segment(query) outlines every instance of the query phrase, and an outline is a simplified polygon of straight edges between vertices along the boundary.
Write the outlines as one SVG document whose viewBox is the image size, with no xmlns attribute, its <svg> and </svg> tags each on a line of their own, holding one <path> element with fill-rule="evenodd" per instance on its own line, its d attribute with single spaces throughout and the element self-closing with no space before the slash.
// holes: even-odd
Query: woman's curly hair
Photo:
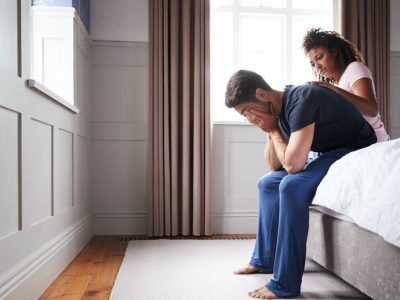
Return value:
<svg viewBox="0 0 400 300">
<path fill-rule="evenodd" d="M 352 62 L 356 61 L 360 62 L 364 62 L 363 56 L 356 46 L 344 38 L 338 33 L 334 31 L 326 31 L 319 28 L 311 28 L 306 34 L 303 39 L 302 45 L 305 55 L 312 49 L 322 47 L 327 49 L 331 51 L 335 49 L 337 50 L 338 63 L 339 63 L 341 67 L 345 68 Z M 321 75 L 317 74 L 314 70 L 314 75 L 318 80 L 331 83 L 335 83 L 335 80 L 332 78 L 327 78 Z"/>
</svg>

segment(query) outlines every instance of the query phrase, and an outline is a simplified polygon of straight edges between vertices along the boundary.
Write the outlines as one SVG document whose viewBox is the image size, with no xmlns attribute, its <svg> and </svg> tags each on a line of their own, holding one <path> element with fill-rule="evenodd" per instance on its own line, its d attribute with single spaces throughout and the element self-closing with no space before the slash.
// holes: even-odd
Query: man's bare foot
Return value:
<svg viewBox="0 0 400 300">
<path fill-rule="evenodd" d="M 234 271 L 234 274 L 247 274 L 258 273 L 259 271 L 260 270 L 255 267 L 249 264 L 247 265 L 246 266 L 241 268 Z"/>
<path fill-rule="evenodd" d="M 261 299 L 278 299 L 278 297 L 273 293 L 265 287 L 262 287 L 248 293 L 250 297 Z"/>
</svg>

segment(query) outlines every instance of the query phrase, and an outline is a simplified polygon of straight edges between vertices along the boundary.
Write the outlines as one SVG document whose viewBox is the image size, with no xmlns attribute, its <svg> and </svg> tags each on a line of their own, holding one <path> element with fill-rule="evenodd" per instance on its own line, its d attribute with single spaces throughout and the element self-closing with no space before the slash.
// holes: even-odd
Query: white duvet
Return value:
<svg viewBox="0 0 400 300">
<path fill-rule="evenodd" d="M 375 144 L 368 147 L 351 153 L 334 163 L 330 168 L 327 174 L 320 184 L 314 197 L 313 204 L 324 206 L 349 217 L 359 226 L 378 234 L 384 238 L 387 242 L 400 247 L 400 139 L 396 139 L 391 141 Z"/>
</svg>

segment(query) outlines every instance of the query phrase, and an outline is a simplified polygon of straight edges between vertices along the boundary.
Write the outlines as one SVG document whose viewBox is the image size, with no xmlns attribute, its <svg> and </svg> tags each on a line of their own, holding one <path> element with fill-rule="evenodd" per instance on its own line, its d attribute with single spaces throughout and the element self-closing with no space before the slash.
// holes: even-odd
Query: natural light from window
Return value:
<svg viewBox="0 0 400 300">
<path fill-rule="evenodd" d="M 307 30 L 312 27 L 320 27 L 327 30 L 333 30 L 334 24 L 333 12 L 334 0 L 211 0 L 211 98 L 212 118 L 213 122 L 243 122 L 244 118 L 231 109 L 226 108 L 224 104 L 224 95 L 228 79 L 236 71 L 240 69 L 252 70 L 258 73 L 275 89 L 283 89 L 286 84 L 302 84 L 313 78 L 308 59 L 304 56 L 301 46 L 302 39 Z"/>
</svg>

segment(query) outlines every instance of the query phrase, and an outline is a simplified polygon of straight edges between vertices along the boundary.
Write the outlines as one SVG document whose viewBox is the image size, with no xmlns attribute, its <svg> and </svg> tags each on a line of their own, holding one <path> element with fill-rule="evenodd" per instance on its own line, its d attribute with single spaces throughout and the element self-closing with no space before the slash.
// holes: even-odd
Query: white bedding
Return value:
<svg viewBox="0 0 400 300">
<path fill-rule="evenodd" d="M 324 206 L 330 209 L 350 217 L 357 225 L 380 235 L 388 242 L 399 247 L 400 247 L 400 139 L 396 139 L 391 141 L 375 144 L 368 147 L 351 153 L 334 163 L 330 168 L 327 174 L 320 184 L 314 197 L 313 204 Z"/>
</svg>

